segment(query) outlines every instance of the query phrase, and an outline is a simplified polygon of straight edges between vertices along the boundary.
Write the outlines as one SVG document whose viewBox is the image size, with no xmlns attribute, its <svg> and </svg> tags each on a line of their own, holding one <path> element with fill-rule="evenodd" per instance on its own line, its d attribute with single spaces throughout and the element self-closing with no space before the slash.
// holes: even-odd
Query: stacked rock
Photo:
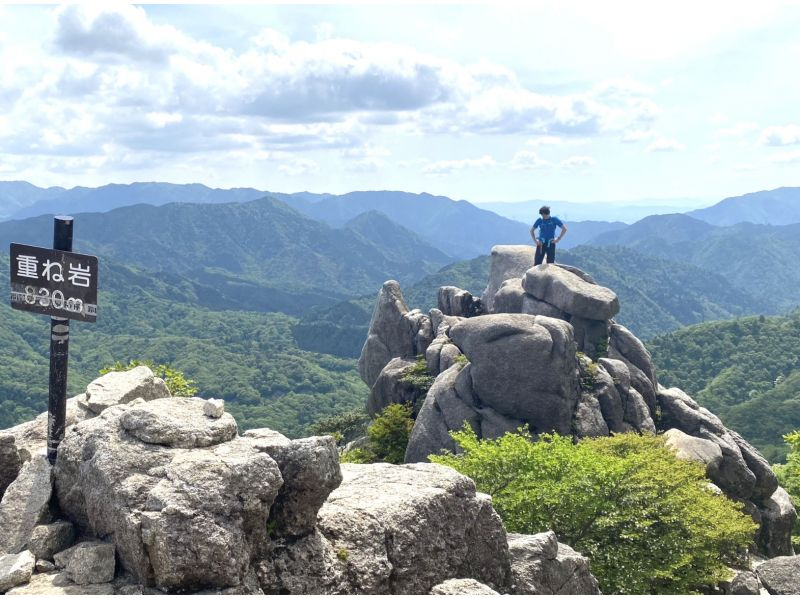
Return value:
<svg viewBox="0 0 800 598">
<path fill-rule="evenodd" d="M 648 433 L 666 432 L 679 456 L 704 463 L 709 479 L 732 498 L 742 501 L 760 527 L 756 544 L 765 556 L 792 555 L 791 529 L 797 515 L 786 492 L 779 485 L 767 461 L 753 447 L 679 389 L 667 389 L 659 385 L 651 357 L 643 343 L 614 319 L 621 308 L 616 294 L 576 267 L 554 264 L 535 265 L 532 246 L 495 246 L 492 251 L 489 280 L 480 300 L 454 287 L 443 287 L 439 294 L 439 305 L 426 316 L 406 308 L 398 283 L 390 280 L 381 291 L 360 362 L 385 367 L 386 375 L 397 376 L 388 364 L 398 356 L 410 362 L 424 351 L 429 376 L 436 378 L 421 401 L 405 457 L 406 462 L 425 462 L 429 455 L 457 448 L 449 433 L 469 424 L 480 438 L 495 438 L 526 425 L 533 434 L 553 431 L 578 438 L 625 432 Z M 402 306 L 402 314 L 416 313 L 417 321 L 427 318 L 425 330 L 433 337 L 421 343 L 404 331 L 410 327 L 386 305 Z M 362 377 L 384 404 L 406 401 L 408 397 L 386 385 L 379 387 L 362 373 Z M 403 355 L 387 350 L 376 359 L 373 338 L 385 338 L 391 328 L 390 340 L 381 347 L 404 347 Z M 468 308 L 478 300 L 480 309 Z"/>
<path fill-rule="evenodd" d="M 447 467 L 432 464 L 340 466 L 335 440 L 329 436 L 291 440 L 270 429 L 248 430 L 242 434 L 221 400 L 164 396 L 167 387 L 145 367 L 130 372 L 109 374 L 90 384 L 91 394 L 102 399 L 89 402 L 86 394 L 70 400 L 72 416 L 53 469 L 44 456 L 41 418 L 7 431 L 2 437 L 0 471 L 14 471 L 0 503 L 0 592 L 11 594 L 125 594 L 180 593 L 289 594 L 423 594 L 444 583 L 444 589 L 485 588 L 502 594 L 532 587 L 546 587 L 554 579 L 563 586 L 597 589 L 585 559 L 565 548 L 546 556 L 546 568 L 536 565 L 544 557 L 530 552 L 511 552 L 504 528 L 487 495 L 477 494 L 473 481 Z"/>
</svg>

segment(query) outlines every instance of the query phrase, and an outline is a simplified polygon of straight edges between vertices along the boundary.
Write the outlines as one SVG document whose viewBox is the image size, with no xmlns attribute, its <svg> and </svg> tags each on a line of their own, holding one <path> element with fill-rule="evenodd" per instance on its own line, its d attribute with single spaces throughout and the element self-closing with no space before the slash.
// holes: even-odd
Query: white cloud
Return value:
<svg viewBox="0 0 800 598">
<path fill-rule="evenodd" d="M 655 136 L 655 132 L 651 130 L 633 129 L 624 131 L 620 139 L 621 143 L 633 143 L 646 140 L 651 139 Z"/>
<path fill-rule="evenodd" d="M 797 151 L 792 151 L 775 154 L 769 157 L 768 160 L 775 163 L 783 163 L 800 162 L 800 150 L 795 150 Z"/>
<path fill-rule="evenodd" d="M 485 155 L 480 158 L 474 159 L 449 160 L 433 162 L 424 167 L 421 171 L 425 174 L 440 175 L 449 174 L 453 172 L 468 169 L 481 169 L 491 167 L 496 164 L 495 160 L 489 155 Z"/>
<path fill-rule="evenodd" d="M 553 136 L 544 135 L 528 140 L 525 145 L 536 147 L 541 146 L 556 145 L 560 145 L 564 143 L 563 139 Z"/>
<path fill-rule="evenodd" d="M 783 146 L 787 145 L 800 144 L 800 125 L 790 124 L 785 126 L 771 126 L 764 129 L 761 134 L 760 139 L 760 144 L 771 146 Z"/>
<path fill-rule="evenodd" d="M 562 160 L 558 165 L 565 168 L 574 168 L 589 167 L 595 165 L 596 163 L 595 159 L 589 156 L 572 156 Z"/>
<path fill-rule="evenodd" d="M 742 138 L 754 132 L 759 129 L 759 124 L 752 122 L 737 122 L 735 125 L 718 130 L 715 134 L 718 138 Z"/>
<path fill-rule="evenodd" d="M 278 170 L 281 172 L 290 176 L 296 176 L 312 174 L 318 171 L 319 167 L 318 163 L 313 160 L 305 158 L 291 158 L 289 162 L 279 165 Z"/>
<path fill-rule="evenodd" d="M 685 145 L 673 139 L 665 138 L 659 138 L 649 145 L 646 150 L 648 152 L 679 152 L 685 150 Z"/>
<path fill-rule="evenodd" d="M 529 170 L 543 168 L 552 166 L 552 163 L 539 157 L 538 154 L 532 151 L 523 150 L 516 153 L 509 164 L 510 168 L 514 170 Z"/>
</svg>

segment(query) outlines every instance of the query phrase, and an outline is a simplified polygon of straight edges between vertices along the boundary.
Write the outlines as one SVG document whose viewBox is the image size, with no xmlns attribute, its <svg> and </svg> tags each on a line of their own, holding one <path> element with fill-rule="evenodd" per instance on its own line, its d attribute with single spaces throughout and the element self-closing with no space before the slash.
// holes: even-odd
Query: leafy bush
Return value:
<svg viewBox="0 0 800 598">
<path fill-rule="evenodd" d="M 338 444 L 345 444 L 365 434 L 367 426 L 370 420 L 368 413 L 362 409 L 356 409 L 340 414 L 323 418 L 310 425 L 308 429 L 310 434 L 315 435 L 332 435 L 336 439 Z"/>
<path fill-rule="evenodd" d="M 655 594 L 660 593 L 686 594 L 716 583 L 726 575 L 726 564 L 741 560 L 757 526 L 732 501 L 709 490 L 701 465 L 678 460 L 659 437 L 627 434 L 573 442 L 570 437 L 544 434 L 537 443 L 524 428 L 495 440 L 479 440 L 468 426 L 452 435 L 464 452 L 460 455 L 430 456 L 430 461 L 451 466 L 475 480 L 478 491 L 490 493 L 508 531 L 532 534 L 551 529 L 565 542 L 591 559 L 591 567 L 605 593 Z"/>
<path fill-rule="evenodd" d="M 396 464 L 404 463 L 404 456 L 414 422 L 412 418 L 412 406 L 408 404 L 399 404 L 393 403 L 384 408 L 367 429 L 368 442 L 366 446 L 342 453 L 341 462 L 362 463 L 384 462 Z"/>
<path fill-rule="evenodd" d="M 784 439 L 789 448 L 786 464 L 772 466 L 775 472 L 781 485 L 790 494 L 792 499 L 795 504 L 800 504 L 800 431 L 796 430 L 783 436 Z M 800 521 L 796 521 L 793 532 L 793 544 L 797 545 L 800 544 Z"/>
<path fill-rule="evenodd" d="M 415 363 L 400 379 L 401 382 L 409 384 L 415 387 L 422 395 L 426 394 L 432 385 L 434 377 L 429 374 L 424 355 L 419 355 Z"/>
<path fill-rule="evenodd" d="M 198 389 L 195 385 L 194 380 L 187 379 L 182 372 L 166 364 L 156 364 L 149 360 L 131 360 L 126 366 L 117 360 L 112 366 L 106 367 L 100 370 L 101 375 L 114 371 L 127 371 L 139 366 L 144 365 L 151 369 L 154 375 L 164 380 L 172 396 L 191 397 L 197 395 Z"/>
</svg>

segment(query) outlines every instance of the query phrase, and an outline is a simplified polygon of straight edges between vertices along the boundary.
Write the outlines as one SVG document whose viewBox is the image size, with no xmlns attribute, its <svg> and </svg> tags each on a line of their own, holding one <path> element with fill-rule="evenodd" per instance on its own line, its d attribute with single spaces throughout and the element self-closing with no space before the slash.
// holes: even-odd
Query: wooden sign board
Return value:
<svg viewBox="0 0 800 598">
<path fill-rule="evenodd" d="M 12 243 L 10 247 L 11 287 L 11 308 L 39 313 L 59 318 L 66 318 L 95 323 L 97 314 L 98 260 L 96 256 L 84 255 L 71 252 Z"/>
</svg>

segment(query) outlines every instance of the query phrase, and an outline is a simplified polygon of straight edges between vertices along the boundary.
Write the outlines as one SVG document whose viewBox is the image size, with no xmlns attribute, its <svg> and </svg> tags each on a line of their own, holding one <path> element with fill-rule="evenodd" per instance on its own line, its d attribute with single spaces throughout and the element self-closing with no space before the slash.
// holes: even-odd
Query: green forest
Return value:
<svg viewBox="0 0 800 598">
<path fill-rule="evenodd" d="M 781 436 L 800 427 L 800 337 L 800 309 L 786 316 L 757 316 L 699 324 L 654 338 L 648 344 L 658 369 L 659 380 L 664 386 L 679 386 L 752 443 L 771 461 L 779 461 L 785 458 L 787 448 Z"/>
<path fill-rule="evenodd" d="M 310 353 L 297 348 L 291 333 L 297 319 L 283 314 L 234 311 L 214 311 L 191 304 L 191 287 L 170 286 L 151 274 L 116 264 L 101 263 L 101 288 L 98 323 L 71 323 L 68 395 L 80 394 L 105 366 L 137 359 L 169 364 L 195 381 L 201 396 L 226 399 L 228 408 L 243 429 L 268 426 L 295 438 L 306 434 L 309 425 L 321 418 L 364 406 L 367 389 L 357 374 L 354 360 Z M 47 409 L 49 322 L 48 317 L 13 310 L 5 303 L 0 306 L 0 317 L 4 324 L 0 329 L 0 430 L 29 419 Z M 0 255 L 0 285 L 8 286 L 8 257 Z"/>
</svg>

